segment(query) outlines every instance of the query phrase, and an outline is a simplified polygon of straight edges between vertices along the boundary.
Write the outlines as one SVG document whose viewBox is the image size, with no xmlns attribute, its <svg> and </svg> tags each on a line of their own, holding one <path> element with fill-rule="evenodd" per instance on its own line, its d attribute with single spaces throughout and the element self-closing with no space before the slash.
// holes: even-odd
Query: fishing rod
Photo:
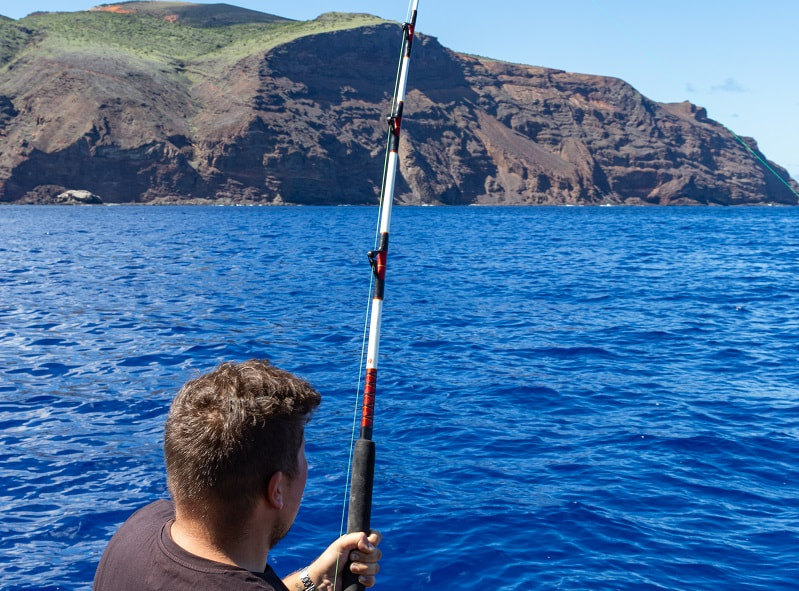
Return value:
<svg viewBox="0 0 799 591">
<path fill-rule="evenodd" d="M 389 239 L 389 230 L 397 169 L 399 144 L 404 100 L 417 14 L 418 0 L 412 0 L 409 19 L 402 25 L 403 35 L 397 76 L 388 124 L 386 161 L 380 198 L 380 217 L 379 236 L 375 250 L 369 251 L 368 256 L 374 279 L 372 294 L 366 369 L 363 392 L 360 435 L 354 446 L 348 517 L 348 533 L 359 532 L 369 533 L 370 528 L 375 460 L 375 445 L 372 439 L 375 402 L 377 387 L 378 355 Z M 347 567 L 344 571 L 344 591 L 363 591 L 364 587 Z"/>
</svg>

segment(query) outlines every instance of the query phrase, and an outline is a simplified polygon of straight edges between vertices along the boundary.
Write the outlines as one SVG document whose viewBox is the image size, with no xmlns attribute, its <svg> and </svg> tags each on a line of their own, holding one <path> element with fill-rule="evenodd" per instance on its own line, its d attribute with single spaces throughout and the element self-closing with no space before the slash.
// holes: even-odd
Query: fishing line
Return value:
<svg viewBox="0 0 799 591">
<path fill-rule="evenodd" d="M 371 439 L 371 417 L 376 380 L 377 344 L 379 340 L 379 327 L 382 308 L 383 288 L 388 241 L 388 221 L 390 217 L 398 155 L 399 135 L 408 64 L 415 23 L 415 14 L 418 0 L 409 0 L 408 20 L 403 24 L 403 34 L 388 125 L 383 171 L 373 250 L 368 253 L 371 270 L 365 320 L 363 328 L 359 370 L 354 402 L 344 499 L 342 505 L 339 537 L 343 536 L 345 519 L 349 513 L 348 531 L 369 531 L 369 516 L 371 512 L 371 491 L 374 466 L 374 445 Z M 343 572 L 344 584 L 347 590 L 365 588 L 351 572 Z M 357 442 L 355 436 L 360 397 L 363 393 L 364 408 L 361 426 L 361 435 Z M 341 556 L 337 557 L 333 586 L 337 587 Z M 366 415 L 370 413 L 367 440 L 364 440 Z M 371 445 L 371 453 L 364 454 L 364 444 Z M 367 400 L 371 395 L 372 399 L 367 414 Z M 347 510 L 348 492 L 349 496 L 349 511 Z M 370 469 L 363 469 L 371 463 Z M 367 368 L 364 375 L 365 360 Z"/>
<path fill-rule="evenodd" d="M 348 496 L 350 485 L 350 477 L 352 466 L 352 461 L 353 451 L 356 439 L 355 435 L 356 431 L 358 404 L 361 393 L 361 377 L 363 374 L 363 368 L 367 341 L 367 337 L 371 307 L 371 297 L 369 299 L 366 310 L 362 334 L 362 341 L 358 379 L 355 393 L 349 452 L 343 501 L 342 506 L 339 538 L 344 534 Z M 370 273 L 369 294 L 371 294 L 374 280 L 373 274 Z"/>
<path fill-rule="evenodd" d="M 358 404 L 361 394 L 361 378 L 363 371 L 367 341 L 369 322 L 371 311 L 371 299 L 369 296 L 367 304 L 362 333 L 362 341 L 358 377 L 353 406 L 353 413 L 347 465 L 343 500 L 342 501 L 340 522 L 339 537 L 344 535 L 347 512 L 348 497 L 350 486 L 354 448 L 356 440 L 356 428 L 357 422 Z M 336 589 L 338 574 L 340 567 L 340 554 L 337 558 L 333 584 L 333 588 Z M 368 294 L 371 295 L 374 281 L 374 274 L 370 272 L 370 278 Z"/>
<path fill-rule="evenodd" d="M 339 536 L 343 535 L 347 504 L 350 485 L 350 476 L 352 465 L 352 458 L 356 437 L 356 432 L 358 405 L 361 394 L 362 378 L 366 352 L 369 322 L 372 300 L 371 296 L 374 282 L 374 273 L 369 272 L 370 277 L 366 310 L 362 334 L 362 341 L 357 384 L 355 394 L 348 461 L 344 495 L 342 505 L 341 519 Z M 378 247 L 384 195 L 381 190 L 378 205 L 378 212 L 373 241 L 374 249 Z M 385 149 L 383 170 L 381 186 L 384 186 L 388 169 L 389 151 Z M 401 70 L 401 60 L 396 72 L 394 92 L 396 96 Z M 386 147 L 390 145 L 391 130 L 387 131 Z M 393 112 L 395 106 L 392 98 L 391 111 Z M 411 3 L 409 3 L 408 14 L 410 14 Z M 404 52 L 404 43 L 400 53 Z"/>
<path fill-rule="evenodd" d="M 357 420 L 358 402 L 360 400 L 364 362 L 366 354 L 366 348 L 370 313 L 372 300 L 371 296 L 374 280 L 374 273 L 370 273 L 370 279 L 365 318 L 363 329 L 358 379 L 355 394 L 355 399 L 353 415 L 345 492 L 342 510 L 342 520 L 340 528 L 340 535 L 343 535 L 347 500 L 350 483 L 350 474 L 355 438 Z M 380 231 L 380 224 L 384 202 L 385 194 L 381 191 L 378 204 L 378 212 L 373 241 L 374 248 L 378 248 Z M 394 96 L 395 98 L 400 82 L 402 63 L 401 58 L 405 48 L 405 43 L 403 43 L 400 52 L 400 58 L 395 77 Z M 389 157 L 389 150 L 385 149 L 381 187 L 385 186 Z M 390 128 L 386 135 L 386 147 L 390 146 L 391 136 Z M 412 12 L 412 0 L 408 6 L 408 16 Z M 394 97 L 391 104 L 391 113 L 395 108 Z"/>
<path fill-rule="evenodd" d="M 742 144 L 749 154 L 750 154 L 783 184 L 790 190 L 792 194 L 799 198 L 799 194 L 790 186 L 789 182 L 782 177 L 758 154 L 743 141 L 737 134 L 724 124 L 714 119 L 712 119 L 732 135 L 736 140 Z M 608 11 L 605 11 L 601 2 L 595 0 L 591 2 L 600 12 L 604 12 L 604 15 L 611 24 L 615 25 L 616 29 L 628 39 L 635 42 L 628 27 L 623 26 L 620 19 L 614 19 L 612 14 Z M 654 64 L 659 63 L 660 70 L 666 70 L 673 74 L 676 70 L 662 60 L 657 58 L 655 54 L 650 50 L 646 44 L 636 43 L 637 51 L 642 51 L 649 56 L 650 61 Z"/>
<path fill-rule="evenodd" d="M 756 152 L 740 137 L 733 131 L 722 124 L 721 125 L 730 133 L 745 147 L 747 151 L 761 163 L 765 167 L 781 182 L 799 199 L 799 194 L 792 188 L 788 182 L 784 179 Z"/>
<path fill-rule="evenodd" d="M 362 342 L 357 383 L 353 408 L 353 413 L 347 471 L 344 494 L 342 505 L 341 519 L 339 536 L 343 535 L 350 484 L 350 477 L 352 466 L 352 459 L 356 436 L 358 401 L 360 400 L 364 362 L 365 361 L 369 322 L 371 312 L 372 294 L 374 279 L 374 273 L 369 273 L 370 277 L 366 310 L 362 334 Z M 376 250 L 379 244 L 380 224 L 384 200 L 383 191 L 380 192 L 378 206 L 378 212 L 373 241 L 373 245 Z M 388 150 L 385 150 L 383 172 L 381 186 L 384 186 L 388 167 Z M 398 67 L 395 84 L 395 93 L 400 73 L 400 69 Z M 387 134 L 386 147 L 390 141 L 390 130 Z"/>
<path fill-rule="evenodd" d="M 405 44 L 403 41 L 400 51 L 400 57 L 395 77 L 395 83 L 392 101 L 390 107 L 390 113 L 394 113 L 396 106 L 396 97 L 400 82 L 402 66 L 402 58 L 405 48 Z M 384 204 L 384 192 L 382 188 L 379 197 L 378 208 L 373 245 L 376 250 L 379 244 L 380 227 L 382 216 L 382 212 Z M 384 152 L 384 163 L 381 184 L 381 188 L 385 186 L 389 163 L 389 149 L 391 141 L 391 131 L 390 127 L 386 134 L 386 148 Z M 409 2 L 408 13 L 409 16 L 412 9 L 412 0 Z M 407 16 L 405 22 L 410 22 Z"/>
</svg>

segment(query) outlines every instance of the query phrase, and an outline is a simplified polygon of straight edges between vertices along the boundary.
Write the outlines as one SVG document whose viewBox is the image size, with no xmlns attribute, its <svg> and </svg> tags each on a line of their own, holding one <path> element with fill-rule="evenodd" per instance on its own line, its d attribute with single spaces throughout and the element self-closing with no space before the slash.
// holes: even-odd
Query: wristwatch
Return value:
<svg viewBox="0 0 799 591">
<path fill-rule="evenodd" d="M 305 591 L 318 591 L 317 587 L 310 578 L 307 566 L 301 570 L 300 575 L 301 580 L 304 586 Z"/>
</svg>

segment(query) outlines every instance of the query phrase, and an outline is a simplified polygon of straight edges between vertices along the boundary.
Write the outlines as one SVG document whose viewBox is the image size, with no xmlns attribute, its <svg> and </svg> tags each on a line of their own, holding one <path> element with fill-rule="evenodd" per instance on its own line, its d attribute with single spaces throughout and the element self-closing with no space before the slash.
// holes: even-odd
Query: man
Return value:
<svg viewBox="0 0 799 591">
<path fill-rule="evenodd" d="M 267 562 L 268 551 L 288 532 L 298 512 L 307 477 L 304 438 L 305 425 L 322 398 L 308 383 L 263 361 L 252 360 L 241 364 L 225 363 L 212 372 L 187 382 L 174 399 L 166 422 L 164 444 L 168 487 L 173 501 L 159 500 L 134 513 L 110 540 L 98 567 L 94 582 L 94 591 L 145 591 L 149 590 L 190 591 L 256 589 L 271 591 L 334 591 L 342 588 L 342 577 L 347 565 L 365 586 L 373 586 L 378 569 L 380 532 L 346 534 L 334 542 L 311 565 L 280 580 Z"/>
</svg>

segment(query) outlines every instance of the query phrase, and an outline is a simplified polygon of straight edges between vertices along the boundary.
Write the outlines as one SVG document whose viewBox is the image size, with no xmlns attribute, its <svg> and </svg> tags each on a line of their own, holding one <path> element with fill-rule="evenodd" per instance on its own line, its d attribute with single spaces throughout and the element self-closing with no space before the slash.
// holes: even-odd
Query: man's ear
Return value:
<svg viewBox="0 0 799 591">
<path fill-rule="evenodd" d="M 283 508 L 284 502 L 283 497 L 287 480 L 286 476 L 283 472 L 277 471 L 270 478 L 267 487 L 267 503 L 272 507 L 279 510 Z"/>
</svg>

